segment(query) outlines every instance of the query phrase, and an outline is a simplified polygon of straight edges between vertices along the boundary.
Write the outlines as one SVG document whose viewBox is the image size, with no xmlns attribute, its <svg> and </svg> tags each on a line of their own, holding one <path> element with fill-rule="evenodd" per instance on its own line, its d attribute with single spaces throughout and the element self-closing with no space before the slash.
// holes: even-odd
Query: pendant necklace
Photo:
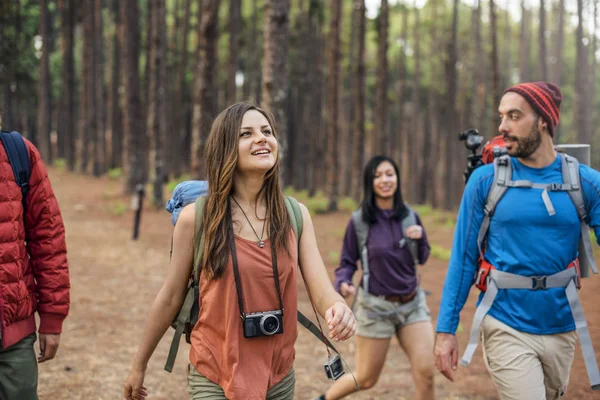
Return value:
<svg viewBox="0 0 600 400">
<path fill-rule="evenodd" d="M 260 238 L 252 225 L 249 219 L 245 213 L 243 209 L 236 199 L 232 196 L 231 197 L 238 206 L 249 224 L 251 228 L 258 240 L 257 244 L 259 248 L 264 248 L 265 244 L 262 238 L 263 238 L 264 234 L 264 230 L 266 223 L 266 215 L 265 217 L 265 221 L 263 224 L 262 232 Z"/>
</svg>

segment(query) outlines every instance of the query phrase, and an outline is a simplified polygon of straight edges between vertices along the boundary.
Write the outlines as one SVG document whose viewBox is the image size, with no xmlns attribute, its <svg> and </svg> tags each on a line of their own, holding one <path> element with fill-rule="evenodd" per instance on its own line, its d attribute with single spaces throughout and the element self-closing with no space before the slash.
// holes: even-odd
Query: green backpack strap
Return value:
<svg viewBox="0 0 600 400">
<path fill-rule="evenodd" d="M 291 218 L 292 227 L 296 234 L 298 249 L 299 250 L 300 243 L 300 239 L 302 234 L 303 228 L 303 219 L 301 210 L 298 201 L 294 198 L 289 196 L 285 196 L 285 204 L 289 214 Z"/>
<path fill-rule="evenodd" d="M 177 355 L 181 337 L 186 327 L 191 330 L 198 320 L 199 304 L 199 289 L 200 267 L 203 255 L 204 237 L 202 233 L 202 213 L 205 197 L 199 197 L 196 201 L 195 206 L 196 214 L 194 244 L 193 273 L 188 283 L 186 295 L 182 306 L 176 318 L 172 324 L 175 330 L 166 363 L 164 368 L 167 372 L 171 372 Z"/>
</svg>

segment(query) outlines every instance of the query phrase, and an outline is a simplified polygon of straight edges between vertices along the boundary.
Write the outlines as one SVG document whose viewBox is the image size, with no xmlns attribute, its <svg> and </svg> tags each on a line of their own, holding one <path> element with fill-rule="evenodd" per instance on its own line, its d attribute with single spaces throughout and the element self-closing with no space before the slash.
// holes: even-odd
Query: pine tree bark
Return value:
<svg viewBox="0 0 600 400">
<path fill-rule="evenodd" d="M 166 136 L 166 81 L 167 77 L 166 52 L 166 7 L 165 0 L 151 0 L 153 4 L 151 9 L 152 27 L 152 33 L 150 47 L 150 73 L 149 106 L 147 122 L 148 133 L 150 140 L 150 176 L 153 187 L 152 203 L 158 208 L 163 206 L 162 188 L 166 178 L 166 170 L 164 148 L 164 144 Z"/>
<path fill-rule="evenodd" d="M 587 85 L 588 64 L 587 57 L 587 50 L 584 45 L 584 26 L 585 22 L 583 17 L 584 13 L 584 4 L 583 0 L 577 0 L 578 25 L 576 31 L 576 60 L 575 83 L 576 94 L 575 97 L 575 119 L 578 135 L 579 143 L 587 144 L 591 144 L 591 130 L 588 121 L 587 109 L 586 104 L 588 90 Z"/>
<path fill-rule="evenodd" d="M 229 55 L 228 68 L 227 94 L 226 94 L 228 106 L 236 102 L 237 96 L 236 76 L 238 68 L 240 41 L 240 28 L 242 23 L 241 12 L 241 0 L 229 0 Z"/>
<path fill-rule="evenodd" d="M 108 125 L 107 134 L 110 138 L 111 148 L 110 155 L 109 168 L 117 168 L 122 166 L 123 162 L 123 143 L 122 114 L 120 104 L 119 88 L 121 83 L 120 80 L 120 41 L 119 36 L 122 29 L 119 10 L 119 0 L 112 0 L 110 5 L 115 27 L 115 34 L 113 40 L 111 58 L 111 74 L 108 98 L 108 116 L 107 121 Z"/>
<path fill-rule="evenodd" d="M 266 4 L 266 8 L 264 40 L 264 53 L 262 75 L 262 85 L 261 104 L 272 112 L 275 118 L 280 156 L 283 162 L 282 166 L 287 164 L 286 156 L 289 150 L 287 144 L 288 139 L 287 128 L 288 86 L 287 69 L 289 16 L 290 4 L 289 0 L 268 0 Z M 282 176 L 289 178 L 285 169 Z"/>
<path fill-rule="evenodd" d="M 51 132 L 51 94 L 49 60 L 49 50 L 50 30 L 48 12 L 48 0 L 40 0 L 40 29 L 39 31 L 42 42 L 40 65 L 40 78 L 39 91 L 38 114 L 37 128 L 38 136 L 37 146 L 43 160 L 46 164 L 51 165 L 52 159 L 50 136 Z"/>
<path fill-rule="evenodd" d="M 500 98 L 500 80 L 498 56 L 497 33 L 497 17 L 495 7 L 495 0 L 490 0 L 489 8 L 490 18 L 490 27 L 491 49 L 490 58 L 491 56 L 492 78 L 492 96 L 494 107 L 498 106 Z"/>
<path fill-rule="evenodd" d="M 328 126 L 327 139 L 328 143 L 326 156 L 328 181 L 327 186 L 327 192 L 329 199 L 328 211 L 336 211 L 338 207 L 339 183 L 339 153 L 338 149 L 339 125 L 339 90 L 340 50 L 341 0 L 331 0 L 330 4 L 331 8 L 331 20 L 329 36 L 328 65 L 327 94 L 328 98 L 327 105 Z"/>
<path fill-rule="evenodd" d="M 379 15 L 377 58 L 375 97 L 374 122 L 374 131 L 372 137 L 371 155 L 376 155 L 389 148 L 388 121 L 388 106 L 387 91 L 388 81 L 387 77 L 388 73 L 388 62 L 387 58 L 388 42 L 389 9 L 387 0 L 381 0 L 380 14 Z"/>
<path fill-rule="evenodd" d="M 419 198 L 417 192 L 422 162 L 421 157 L 423 145 L 423 141 L 421 125 L 421 88 L 420 84 L 421 78 L 421 44 L 420 31 L 422 27 L 420 17 L 420 11 L 415 1 L 414 9 L 415 17 L 415 23 L 413 28 L 414 42 L 414 61 L 415 59 L 414 75 L 411 80 L 413 88 L 413 95 L 411 107 L 411 127 L 412 135 L 409 141 L 410 157 L 409 180 L 405 194 L 407 199 L 414 202 Z"/>
<path fill-rule="evenodd" d="M 58 156 L 66 159 L 69 170 L 73 171 L 75 168 L 75 149 L 76 129 L 75 106 L 75 71 L 74 48 L 75 4 L 75 0 L 60 0 L 59 5 L 61 20 L 62 54 L 63 55 L 62 76 L 62 129 L 58 136 L 59 150 Z"/>
<path fill-rule="evenodd" d="M 540 72 L 541 80 L 546 81 L 548 80 L 548 66 L 547 68 L 548 61 L 546 41 L 545 33 L 546 29 L 546 15 L 545 2 L 544 0 L 540 0 L 539 36 L 538 41 L 540 48 L 539 64 L 541 70 Z"/>
<path fill-rule="evenodd" d="M 192 133 L 192 173 L 197 179 L 204 176 L 205 168 L 203 164 L 205 141 L 210 130 L 210 126 L 217 113 L 214 80 L 215 82 L 215 68 L 217 60 L 218 21 L 219 0 L 202 0 L 202 17 L 198 31 L 199 57 L 200 61 L 197 67 L 194 88 L 194 101 Z"/>
<path fill-rule="evenodd" d="M 458 73 L 456 67 L 458 60 L 458 36 L 457 32 L 458 28 L 458 4 L 459 0 L 454 0 L 453 7 L 452 31 L 448 51 L 448 59 L 446 67 L 447 96 L 444 121 L 447 128 L 445 152 L 447 155 L 454 154 L 456 141 L 449 139 L 456 137 L 455 134 L 458 131 L 457 126 L 457 109 L 456 105 Z M 454 172 L 454 157 L 446 157 L 445 186 L 445 192 L 448 200 L 444 203 L 445 209 L 453 209 L 456 196 L 455 189 L 457 185 Z M 495 85 L 494 94 L 498 91 L 498 77 L 497 73 L 498 65 L 496 65 L 494 75 Z M 494 30 L 492 43 L 495 47 L 495 32 Z"/>
<path fill-rule="evenodd" d="M 365 62 L 366 15 L 365 0 L 354 0 L 354 6 L 357 11 L 357 51 L 354 72 L 354 127 L 353 132 L 354 136 L 353 140 L 354 144 L 352 168 L 352 192 L 354 199 L 358 201 L 361 197 L 362 191 L 362 185 L 363 167 L 365 163 L 365 102 L 366 94 L 365 77 L 366 73 Z"/>
<path fill-rule="evenodd" d="M 94 45 L 93 52 L 94 74 L 94 85 L 96 128 L 96 134 L 94 146 L 93 176 L 101 176 L 106 170 L 106 146 L 105 131 L 104 84 L 103 37 L 102 6 L 102 0 L 94 0 Z"/>
<path fill-rule="evenodd" d="M 140 38 L 140 30 L 138 1 L 121 1 L 120 6 L 122 25 L 122 40 L 121 47 L 122 71 L 124 86 L 124 130 L 126 162 L 124 166 L 125 174 L 125 192 L 131 194 L 135 191 L 136 185 L 143 184 L 147 181 L 148 161 L 148 143 L 143 121 L 140 94 L 139 60 Z"/>
<path fill-rule="evenodd" d="M 529 22 L 529 13 L 525 6 L 526 0 L 522 0 L 521 7 L 522 12 L 521 21 L 521 26 L 519 42 L 520 46 L 519 53 L 519 59 L 520 81 L 525 82 L 529 81 L 530 72 L 529 71 L 529 48 L 530 43 L 528 30 Z"/>
</svg>

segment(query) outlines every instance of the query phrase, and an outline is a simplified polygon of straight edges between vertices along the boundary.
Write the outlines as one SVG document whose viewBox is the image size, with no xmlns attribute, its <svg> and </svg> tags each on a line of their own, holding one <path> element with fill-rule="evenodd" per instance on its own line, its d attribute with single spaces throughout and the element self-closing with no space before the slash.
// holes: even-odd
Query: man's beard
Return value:
<svg viewBox="0 0 600 400">
<path fill-rule="evenodd" d="M 531 130 L 528 136 L 524 138 L 518 138 L 515 136 L 505 135 L 504 138 L 513 140 L 516 145 L 510 155 L 510 156 L 520 158 L 528 158 L 540 147 L 542 139 L 541 132 L 537 128 L 537 121 L 533 125 Z"/>
</svg>

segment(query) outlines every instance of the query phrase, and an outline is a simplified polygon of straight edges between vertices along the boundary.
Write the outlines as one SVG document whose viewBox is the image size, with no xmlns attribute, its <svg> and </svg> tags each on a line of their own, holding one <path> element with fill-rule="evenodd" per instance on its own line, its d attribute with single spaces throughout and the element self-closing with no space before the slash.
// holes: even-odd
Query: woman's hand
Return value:
<svg viewBox="0 0 600 400">
<path fill-rule="evenodd" d="M 351 295 L 355 295 L 356 293 L 356 289 L 354 285 L 343 282 L 340 286 L 340 294 L 345 298 L 349 297 Z"/>
<path fill-rule="evenodd" d="M 407 237 L 414 240 L 418 240 L 422 238 L 423 234 L 423 228 L 419 225 L 413 225 L 409 227 L 408 227 L 406 231 Z"/>
<path fill-rule="evenodd" d="M 336 341 L 342 340 L 346 340 L 353 336 L 356 330 L 356 322 L 354 314 L 345 302 L 337 301 L 330 308 L 326 310 L 325 317 L 330 332 L 328 337 Z"/>
<path fill-rule="evenodd" d="M 146 398 L 148 394 L 145 386 L 143 386 L 143 382 L 145 374 L 144 370 L 138 369 L 132 369 L 128 377 L 124 383 L 124 400 L 142 400 Z"/>
</svg>

